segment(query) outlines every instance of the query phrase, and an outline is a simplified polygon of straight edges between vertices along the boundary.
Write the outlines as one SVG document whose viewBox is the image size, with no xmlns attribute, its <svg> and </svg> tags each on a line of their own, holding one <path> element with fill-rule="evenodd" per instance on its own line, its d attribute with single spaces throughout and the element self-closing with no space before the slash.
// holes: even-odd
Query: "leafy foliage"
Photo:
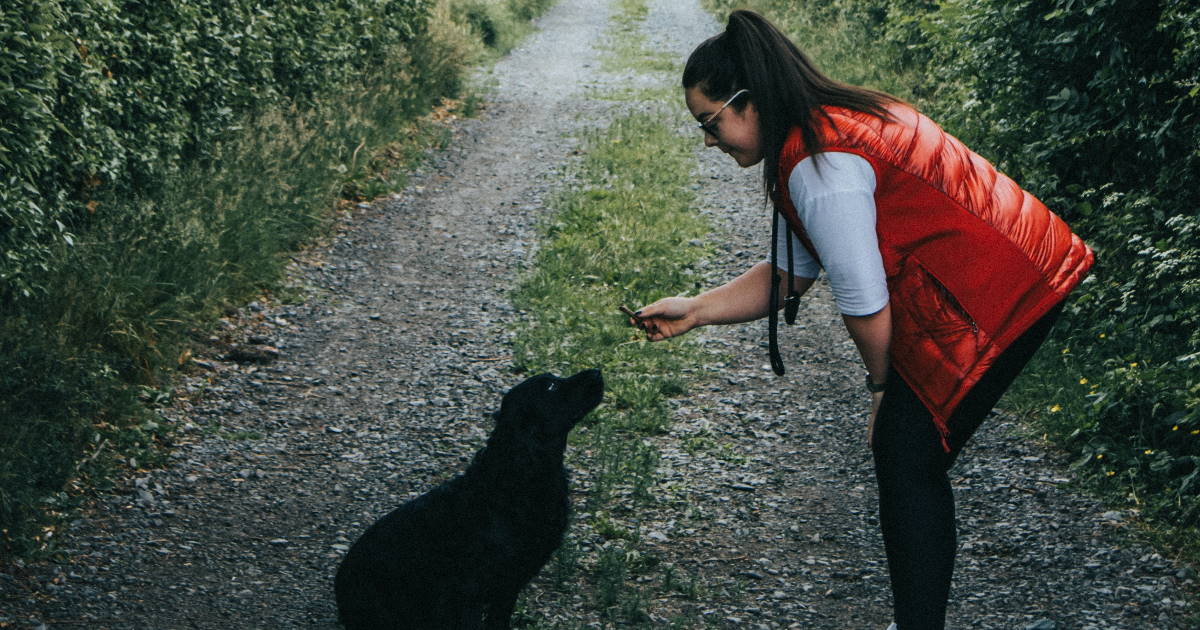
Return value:
<svg viewBox="0 0 1200 630">
<path fill-rule="evenodd" d="M 33 0 L 5 4 L 0 10 L 0 108 L 0 236 L 0 298 L 13 299 L 48 290 L 31 272 L 48 269 L 55 245 L 70 247 L 91 222 L 110 216 L 111 200 L 151 194 L 186 160 L 209 158 L 214 142 L 236 132 L 248 114 L 285 103 L 306 106 L 319 96 L 375 72 L 397 49 L 423 33 L 429 0 L 339 0 L 335 2 L 294 3 L 224 2 L 165 3 L 142 0 Z"/>
<path fill-rule="evenodd" d="M 170 396 L 170 379 L 221 312 L 279 285 L 289 255 L 330 224 L 337 196 L 395 190 L 375 168 L 383 156 L 417 156 L 444 133 L 421 117 L 444 98 L 459 93 L 466 66 L 484 47 L 440 0 L 351 0 L 284 4 L 243 0 L 160 3 L 130 0 L 29 0 L 0 7 L 0 348 L 0 553 L 46 548 L 54 519 L 84 487 L 102 485 L 111 465 L 152 465 L 170 440 L 169 426 L 154 415 L 153 407 Z M 519 11 L 545 5 L 545 0 L 507 0 L 509 29 Z"/>
<path fill-rule="evenodd" d="M 1200 6 L 1168 0 L 1132 3 L 1109 0 L 1040 2 L 991 0 L 984 2 L 947 2 L 956 19 L 938 44 L 949 63 L 939 66 L 939 78 L 965 86 L 966 107 L 942 106 L 941 119 L 990 155 L 1059 213 L 1097 250 L 1098 263 L 1089 281 L 1078 291 L 1065 324 L 1032 367 L 1026 383 L 1057 383 L 1047 407 L 1061 406 L 1045 424 L 1102 479 L 1120 482 L 1146 513 L 1193 525 L 1200 524 L 1200 487 L 1194 483 L 1200 449 L 1200 366 L 1200 234 L 1196 189 L 1200 160 Z"/>
</svg>

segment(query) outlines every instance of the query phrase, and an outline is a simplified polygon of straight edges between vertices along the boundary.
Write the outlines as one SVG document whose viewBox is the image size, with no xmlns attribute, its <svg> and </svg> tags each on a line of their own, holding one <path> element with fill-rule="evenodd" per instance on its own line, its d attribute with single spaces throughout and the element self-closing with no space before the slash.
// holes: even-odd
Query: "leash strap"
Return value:
<svg viewBox="0 0 1200 630">
<path fill-rule="evenodd" d="M 768 326 L 769 358 L 772 369 L 776 375 L 781 376 L 786 372 L 779 352 L 777 331 L 780 285 L 780 278 L 777 272 L 778 228 L 778 223 L 780 216 L 778 209 L 774 209 L 772 215 L 771 260 L 769 299 Z M 791 272 L 789 259 L 789 278 Z"/>
<path fill-rule="evenodd" d="M 772 213 L 771 258 L 771 267 L 769 295 L 768 334 L 769 357 L 772 370 L 781 377 L 785 372 L 778 345 L 778 317 L 781 279 L 777 272 L 779 223 L 782 218 L 777 206 Z M 784 222 L 788 233 L 786 246 L 787 252 L 787 295 L 783 302 L 784 320 L 789 325 L 794 324 L 798 311 L 800 294 L 794 289 L 794 248 L 790 232 L 792 228 Z"/>
<path fill-rule="evenodd" d="M 786 238 L 787 260 L 787 295 L 784 301 L 784 322 L 789 325 L 794 325 L 797 316 L 799 304 L 799 293 L 794 290 L 794 263 L 793 240 L 791 236 L 791 226 L 785 222 L 785 226 L 788 233 Z M 776 211 L 776 216 L 782 214 Z"/>
</svg>

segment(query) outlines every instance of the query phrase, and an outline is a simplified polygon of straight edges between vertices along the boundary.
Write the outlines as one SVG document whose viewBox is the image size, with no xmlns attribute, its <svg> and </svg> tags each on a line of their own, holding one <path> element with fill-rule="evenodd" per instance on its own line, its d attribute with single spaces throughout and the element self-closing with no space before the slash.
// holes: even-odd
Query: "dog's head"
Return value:
<svg viewBox="0 0 1200 630">
<path fill-rule="evenodd" d="M 568 432 L 588 413 L 600 403 L 603 395 L 603 379 L 599 370 L 589 369 L 568 378 L 561 378 L 551 374 L 543 374 L 527 379 L 513 388 L 504 396 L 500 411 L 497 415 L 497 432 L 529 433 L 543 440 L 564 440 Z"/>
</svg>

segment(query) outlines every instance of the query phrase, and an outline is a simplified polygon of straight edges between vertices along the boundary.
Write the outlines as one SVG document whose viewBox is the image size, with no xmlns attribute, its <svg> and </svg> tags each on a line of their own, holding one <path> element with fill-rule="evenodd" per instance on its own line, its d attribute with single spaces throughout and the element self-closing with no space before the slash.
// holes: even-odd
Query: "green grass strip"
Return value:
<svg viewBox="0 0 1200 630">
<path fill-rule="evenodd" d="M 551 565 L 556 591 L 586 598 L 606 622 L 629 627 L 651 627 L 645 608 L 655 584 L 671 584 L 679 579 L 661 567 L 657 555 L 641 546 L 641 507 L 654 505 L 660 455 L 652 436 L 667 433 L 672 422 L 668 398 L 683 395 L 698 370 L 715 358 L 694 336 L 650 345 L 618 310 L 621 303 L 635 308 L 666 296 L 692 293 L 701 288 L 700 263 L 713 253 L 707 241 L 713 227 L 697 212 L 693 178 L 698 139 L 678 134 L 687 117 L 672 86 L 680 69 L 677 60 L 647 48 L 640 26 L 646 15 L 645 0 L 615 0 L 616 15 L 603 51 L 604 70 L 662 75 L 662 80 L 615 90 L 596 90 L 593 99 L 622 102 L 617 111 L 637 110 L 581 137 L 582 157 L 565 179 L 574 184 L 551 200 L 552 213 L 542 221 L 539 253 L 510 299 L 522 314 L 512 343 L 515 367 L 529 373 L 548 371 L 566 375 L 592 367 L 603 369 L 606 383 L 605 402 L 571 436 L 570 466 L 576 473 L 576 491 L 586 497 L 580 516 Z M 574 627 L 551 623 L 520 605 L 516 614 L 517 627 L 546 630 Z M 688 616 L 672 621 L 669 627 L 696 627 L 700 618 Z"/>
<path fill-rule="evenodd" d="M 514 338 L 514 364 L 528 373 L 547 371 L 565 374 L 592 367 L 603 369 L 606 383 L 605 403 L 572 435 L 571 467 L 591 481 L 577 488 L 585 491 L 588 517 L 578 524 L 554 562 L 560 591 L 567 583 L 583 590 L 608 620 L 637 625 L 646 623 L 644 592 L 628 580 L 654 564 L 627 561 L 644 556 L 638 551 L 640 534 L 636 505 L 652 504 L 660 453 L 648 437 L 668 431 L 671 421 L 667 398 L 685 393 L 688 373 L 707 362 L 710 352 L 689 337 L 650 345 L 616 308 L 623 303 L 635 308 L 664 296 L 694 291 L 699 285 L 698 263 L 711 252 L 705 240 L 712 228 L 696 211 L 690 176 L 694 169 L 694 140 L 676 134 L 680 113 L 659 104 L 647 112 L 619 117 L 608 128 L 586 134 L 573 186 L 551 202 L 555 212 L 543 221 L 541 244 L 533 266 L 510 298 L 523 315 Z M 580 556 L 573 539 L 592 539 L 594 534 L 614 544 Z"/>
<path fill-rule="evenodd" d="M 616 12 L 613 17 L 613 22 L 601 58 L 602 69 L 609 72 L 623 72 L 631 69 L 646 72 L 668 72 L 678 76 L 682 70 L 681 61 L 677 56 L 649 48 L 646 44 L 646 39 L 641 30 L 641 25 L 645 20 L 648 13 L 648 8 L 644 0 L 618 0 L 615 4 Z"/>
<path fill-rule="evenodd" d="M 709 252 L 703 241 L 711 228 L 694 211 L 694 196 L 689 185 L 692 168 L 692 143 L 666 127 L 673 115 L 640 113 L 616 119 L 609 128 L 585 137 L 583 160 L 577 178 L 584 184 L 562 194 L 554 205 L 558 211 L 542 225 L 543 238 L 533 269 L 512 296 L 514 305 L 526 313 L 513 344 L 516 366 L 529 372 L 548 371 L 567 373 L 590 367 L 603 368 L 607 384 L 606 404 L 596 413 L 599 421 L 637 432 L 652 433 L 666 429 L 665 397 L 684 392 L 683 370 L 701 363 L 702 348 L 686 339 L 650 345 L 618 311 L 619 304 L 635 307 L 697 287 L 696 264 Z"/>
</svg>

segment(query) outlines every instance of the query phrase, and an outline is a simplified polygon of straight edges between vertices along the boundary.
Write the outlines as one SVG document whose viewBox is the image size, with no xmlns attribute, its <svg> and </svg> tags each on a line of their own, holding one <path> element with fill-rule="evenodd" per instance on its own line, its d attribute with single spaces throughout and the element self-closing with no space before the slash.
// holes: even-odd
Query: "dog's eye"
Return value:
<svg viewBox="0 0 1200 630">
<path fill-rule="evenodd" d="M 548 385 L 547 390 L 549 392 L 551 392 L 556 391 L 559 385 L 557 382 L 552 382 Z"/>
</svg>

